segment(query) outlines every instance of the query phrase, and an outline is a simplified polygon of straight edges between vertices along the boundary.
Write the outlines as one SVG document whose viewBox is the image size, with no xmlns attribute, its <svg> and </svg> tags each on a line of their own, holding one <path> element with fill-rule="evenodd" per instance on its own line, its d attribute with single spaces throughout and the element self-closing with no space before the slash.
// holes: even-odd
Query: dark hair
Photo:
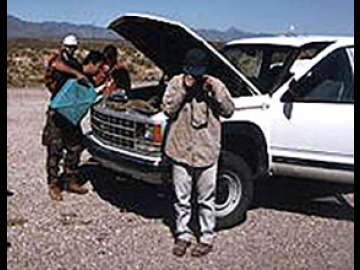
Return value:
<svg viewBox="0 0 360 270">
<path fill-rule="evenodd" d="M 84 60 L 83 63 L 83 65 L 88 65 L 90 63 L 96 64 L 100 62 L 104 62 L 105 60 L 104 54 L 99 51 L 95 50 L 91 50 Z"/>
<path fill-rule="evenodd" d="M 105 57 L 108 58 L 116 58 L 118 57 L 118 53 L 117 48 L 113 45 L 108 45 L 104 48 L 104 52 L 103 52 Z"/>
</svg>

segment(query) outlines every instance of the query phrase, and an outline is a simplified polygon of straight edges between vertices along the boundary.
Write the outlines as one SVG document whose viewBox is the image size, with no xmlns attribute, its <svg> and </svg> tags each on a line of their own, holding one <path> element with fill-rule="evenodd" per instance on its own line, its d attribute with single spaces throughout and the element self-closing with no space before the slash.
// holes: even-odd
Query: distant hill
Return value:
<svg viewBox="0 0 360 270">
<path fill-rule="evenodd" d="M 71 33 L 76 35 L 81 38 L 87 38 L 110 39 L 119 39 L 119 37 L 110 31 L 106 29 L 101 27 L 97 27 L 90 25 L 79 25 L 68 23 L 46 22 L 38 23 L 25 21 L 11 15 L 7 15 L 7 37 L 26 38 L 35 38 L 62 37 L 67 34 Z"/>
<path fill-rule="evenodd" d="M 43 22 L 39 23 L 26 21 L 11 15 L 7 15 L 7 37 L 24 38 L 50 38 L 62 37 L 67 34 L 71 33 L 76 35 L 81 38 L 111 39 L 119 39 L 118 35 L 117 35 L 103 27 L 98 27 L 90 25 L 80 25 L 68 23 L 48 22 Z M 271 36 L 267 34 L 258 34 L 242 31 L 233 27 L 226 31 L 222 31 L 209 29 L 205 29 L 193 30 L 208 41 L 226 42 L 235 39 L 263 36 Z"/>
</svg>

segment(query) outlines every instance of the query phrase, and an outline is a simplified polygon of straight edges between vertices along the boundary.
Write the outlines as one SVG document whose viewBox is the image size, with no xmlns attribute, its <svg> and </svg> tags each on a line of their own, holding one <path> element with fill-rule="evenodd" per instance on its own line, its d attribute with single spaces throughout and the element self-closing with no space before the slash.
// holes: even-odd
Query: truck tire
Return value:
<svg viewBox="0 0 360 270">
<path fill-rule="evenodd" d="M 217 183 L 215 208 L 216 210 L 217 228 L 228 228 L 236 225 L 245 220 L 247 210 L 251 203 L 253 198 L 254 186 L 253 180 L 251 178 L 251 170 L 243 158 L 230 152 L 222 152 L 219 162 L 219 167 Z"/>
</svg>

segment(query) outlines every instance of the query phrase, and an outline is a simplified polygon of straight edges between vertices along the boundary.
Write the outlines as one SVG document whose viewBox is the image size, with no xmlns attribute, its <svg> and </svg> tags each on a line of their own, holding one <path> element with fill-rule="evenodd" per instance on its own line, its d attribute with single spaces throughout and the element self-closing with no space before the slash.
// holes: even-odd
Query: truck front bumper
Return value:
<svg viewBox="0 0 360 270">
<path fill-rule="evenodd" d="M 97 139 L 91 132 L 86 135 L 86 147 L 89 152 L 102 166 L 131 177 L 138 180 L 153 184 L 162 184 L 170 180 L 170 162 L 165 158 L 157 158 L 144 156 L 106 145 Z"/>
</svg>

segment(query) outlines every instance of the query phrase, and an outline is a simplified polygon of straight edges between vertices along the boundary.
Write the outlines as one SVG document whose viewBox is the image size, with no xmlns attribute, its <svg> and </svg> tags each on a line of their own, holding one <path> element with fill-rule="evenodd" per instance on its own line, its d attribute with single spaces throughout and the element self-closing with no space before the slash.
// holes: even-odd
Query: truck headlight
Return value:
<svg viewBox="0 0 360 270">
<path fill-rule="evenodd" d="M 148 125 L 145 132 L 144 137 L 147 140 L 156 143 L 162 143 L 163 133 L 162 125 L 160 124 L 155 124 L 153 125 Z"/>
</svg>

